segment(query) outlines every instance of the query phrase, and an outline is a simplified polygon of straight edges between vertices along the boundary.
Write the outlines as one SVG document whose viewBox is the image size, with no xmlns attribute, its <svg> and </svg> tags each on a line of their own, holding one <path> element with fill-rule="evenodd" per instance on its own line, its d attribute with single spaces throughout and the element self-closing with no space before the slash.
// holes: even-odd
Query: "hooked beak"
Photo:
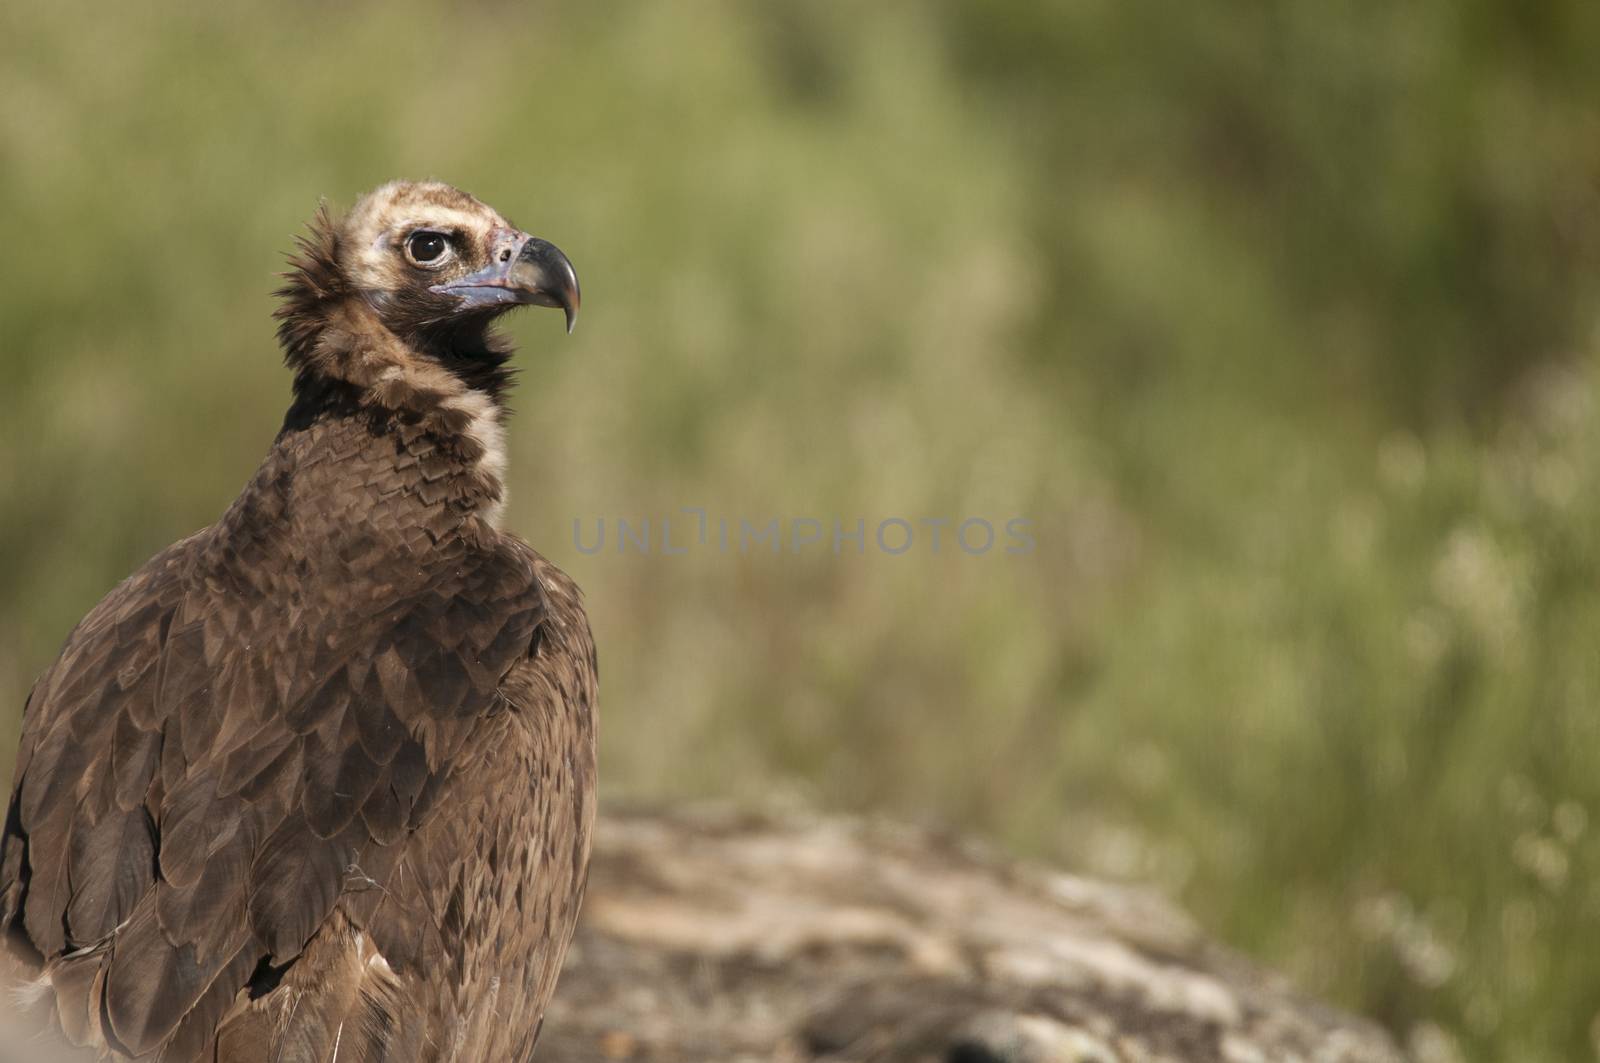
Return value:
<svg viewBox="0 0 1600 1063">
<path fill-rule="evenodd" d="M 429 288 L 432 292 L 459 297 L 463 309 L 519 305 L 536 305 L 563 308 L 569 335 L 572 330 L 581 299 L 577 277 L 570 261 L 558 248 L 544 240 L 521 233 L 503 232 L 496 241 L 491 264 L 473 274 Z"/>
</svg>

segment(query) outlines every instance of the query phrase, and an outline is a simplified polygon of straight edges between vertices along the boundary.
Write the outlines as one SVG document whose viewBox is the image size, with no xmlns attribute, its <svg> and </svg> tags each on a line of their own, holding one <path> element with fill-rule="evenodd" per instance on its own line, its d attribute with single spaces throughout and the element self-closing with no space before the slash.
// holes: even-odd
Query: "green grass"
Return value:
<svg viewBox="0 0 1600 1063">
<path fill-rule="evenodd" d="M 1600 867 L 1600 339 L 1600 14 L 1586 1 L 1237 6 L 995 3 L 602 5 L 562 8 L 287 5 L 250 14 L 176 5 L 160 16 L 87 3 L 10 11 L 0 55 L 0 372 L 0 700 L 12 714 L 77 617 L 148 554 L 220 514 L 275 432 L 288 388 L 269 335 L 273 271 L 322 194 L 340 204 L 393 175 L 437 176 L 467 187 L 573 255 L 586 308 L 570 341 L 550 314 L 523 316 L 508 524 L 572 571 L 588 592 L 604 674 L 604 790 L 610 798 L 795 793 L 830 807 L 881 809 L 989 835 L 1020 851 L 1165 884 L 1219 935 L 1420 1045 L 1446 1037 L 1470 1060 L 1593 1058 L 1599 994 Z M 571 521 L 673 516 L 688 505 L 734 519 L 1033 518 L 1035 554 L 580 554 Z"/>
</svg>

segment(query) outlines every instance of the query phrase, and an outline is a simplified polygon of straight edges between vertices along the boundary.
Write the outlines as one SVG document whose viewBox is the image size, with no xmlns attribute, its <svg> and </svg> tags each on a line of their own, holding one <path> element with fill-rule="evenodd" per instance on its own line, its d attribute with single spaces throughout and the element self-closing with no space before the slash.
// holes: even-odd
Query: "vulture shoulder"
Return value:
<svg viewBox="0 0 1600 1063">
<path fill-rule="evenodd" d="M 327 1037 L 371 1042 L 345 1058 L 403 1058 L 392 996 L 411 970 L 441 961 L 441 929 L 457 918 L 449 891 L 430 883 L 425 868 L 445 858 L 418 851 L 447 789 L 454 805 L 463 787 L 538 786 L 539 779 L 492 779 L 472 772 L 510 741 L 592 742 L 592 735 L 550 735 L 549 726 L 509 728 L 495 721 L 521 714 L 567 719 L 561 703 L 583 704 L 593 697 L 593 646 L 570 582 L 528 547 L 508 537 L 436 551 L 413 572 L 267 586 L 255 574 L 254 542 L 211 529 L 163 551 L 106 597 L 80 624 L 30 695 L 0 857 L 0 919 L 40 988 L 49 983 L 63 1031 L 75 1042 L 179 1061 L 215 1051 L 218 1028 L 294 984 L 303 995 L 313 959 L 322 978 L 364 956 L 385 984 L 362 984 L 362 972 L 292 1025 L 295 1042 L 271 1049 L 280 1059 L 326 1058 Z M 349 949 L 317 960 L 336 928 Z M 359 1026 L 343 1029 L 357 995 L 367 1010 Z"/>
</svg>

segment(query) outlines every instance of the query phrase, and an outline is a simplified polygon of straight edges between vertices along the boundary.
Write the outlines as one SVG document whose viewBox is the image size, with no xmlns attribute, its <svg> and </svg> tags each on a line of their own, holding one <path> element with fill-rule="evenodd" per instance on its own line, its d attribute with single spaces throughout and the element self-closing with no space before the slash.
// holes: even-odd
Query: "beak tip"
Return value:
<svg viewBox="0 0 1600 1063">
<path fill-rule="evenodd" d="M 563 309 L 567 333 L 572 334 L 581 300 L 579 285 L 575 269 L 565 254 L 548 241 L 524 234 L 523 243 L 509 272 L 517 287 L 526 294 L 526 302 Z"/>
<path fill-rule="evenodd" d="M 568 335 L 572 334 L 579 309 L 581 305 L 581 296 L 575 273 L 568 262 L 567 266 L 568 286 L 559 297 L 560 304 L 565 316 L 566 328 Z"/>
</svg>

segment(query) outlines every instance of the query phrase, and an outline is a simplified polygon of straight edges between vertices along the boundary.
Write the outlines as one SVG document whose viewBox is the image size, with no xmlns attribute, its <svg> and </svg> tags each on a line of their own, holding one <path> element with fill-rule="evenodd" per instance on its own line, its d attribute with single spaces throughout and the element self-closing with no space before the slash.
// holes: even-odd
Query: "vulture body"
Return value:
<svg viewBox="0 0 1600 1063">
<path fill-rule="evenodd" d="M 88 1058 L 178 1061 L 526 1061 L 572 932 L 585 880 L 595 796 L 596 656 L 576 586 L 553 565 L 497 525 L 504 489 L 501 426 L 508 351 L 491 322 L 516 304 L 577 307 L 577 279 L 564 255 L 447 185 L 394 183 L 367 195 L 341 223 L 321 211 L 286 277 L 278 333 L 295 380 L 292 404 L 270 454 L 218 523 L 164 550 L 97 604 L 29 695 L 0 858 L 0 910 L 12 996 Z"/>
</svg>

